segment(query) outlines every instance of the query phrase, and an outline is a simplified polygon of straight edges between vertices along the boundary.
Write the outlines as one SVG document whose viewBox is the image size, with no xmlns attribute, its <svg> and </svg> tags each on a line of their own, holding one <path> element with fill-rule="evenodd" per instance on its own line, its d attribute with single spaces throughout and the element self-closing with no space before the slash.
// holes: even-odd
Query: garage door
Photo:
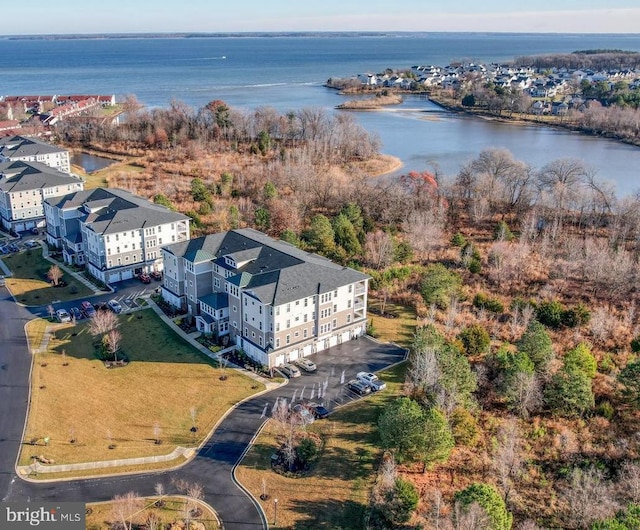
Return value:
<svg viewBox="0 0 640 530">
<path fill-rule="evenodd" d="M 14 225 L 14 229 L 16 232 L 20 232 L 25 230 L 25 224 L 23 223 L 18 223 Z"/>
<path fill-rule="evenodd" d="M 281 366 L 285 361 L 284 355 L 278 355 L 275 359 L 274 366 Z"/>
<path fill-rule="evenodd" d="M 351 333 L 350 331 L 346 331 L 342 333 L 342 342 L 346 342 L 346 341 L 350 340 Z"/>
<path fill-rule="evenodd" d="M 131 270 L 121 271 L 122 280 L 130 279 L 133 278 L 133 271 Z"/>
<path fill-rule="evenodd" d="M 308 345 L 303 348 L 303 356 L 306 356 L 304 357 L 311 355 L 313 352 L 313 348 L 311 344 Z"/>
<path fill-rule="evenodd" d="M 116 283 L 120 281 L 120 274 L 117 272 L 113 273 L 109 273 L 108 279 L 108 283 Z"/>
<path fill-rule="evenodd" d="M 329 340 L 329 347 L 336 346 L 338 341 L 338 340 L 337 336 L 331 336 Z"/>
<path fill-rule="evenodd" d="M 319 340 L 316 344 L 316 351 L 319 352 L 323 350 L 324 350 L 324 340 Z"/>
<path fill-rule="evenodd" d="M 299 350 L 294 350 L 289 353 L 289 361 L 293 361 L 299 358 Z"/>
</svg>

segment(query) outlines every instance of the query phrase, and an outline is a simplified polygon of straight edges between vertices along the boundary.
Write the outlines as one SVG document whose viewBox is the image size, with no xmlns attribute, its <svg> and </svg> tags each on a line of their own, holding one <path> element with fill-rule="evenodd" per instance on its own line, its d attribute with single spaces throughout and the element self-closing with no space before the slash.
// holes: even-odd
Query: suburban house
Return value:
<svg viewBox="0 0 640 530">
<path fill-rule="evenodd" d="M 10 231 L 19 232 L 45 226 L 45 219 L 44 202 L 48 199 L 83 190 L 84 183 L 81 179 L 38 162 L 27 162 L 20 160 L 7 160 L 0 163 L 0 219 L 4 228 Z"/>
<path fill-rule="evenodd" d="M 47 228 L 47 240 L 50 245 L 62 249 L 64 261 L 69 264 L 84 265 L 90 274 L 104 283 L 109 284 L 132 278 L 142 273 L 161 272 L 163 268 L 161 246 L 189 240 L 190 234 L 189 217 L 122 190 L 102 188 L 96 188 L 49 199 L 44 202 Z"/>
<path fill-rule="evenodd" d="M 69 151 L 41 141 L 34 138 L 28 138 L 23 136 L 15 135 L 0 138 L 0 162 L 7 161 L 17 161 L 38 162 L 66 173 L 71 173 L 71 168 Z"/>
<path fill-rule="evenodd" d="M 325 258 L 299 249 L 288 243 L 273 239 L 253 229 L 240 229 L 210 235 L 163 247 L 164 277 L 161 293 L 165 301 L 192 314 L 200 331 L 213 334 L 228 343 L 234 344 L 255 360 L 270 368 L 325 349 L 364 334 L 366 330 L 366 316 L 368 276 L 353 269 L 336 264 Z"/>
</svg>

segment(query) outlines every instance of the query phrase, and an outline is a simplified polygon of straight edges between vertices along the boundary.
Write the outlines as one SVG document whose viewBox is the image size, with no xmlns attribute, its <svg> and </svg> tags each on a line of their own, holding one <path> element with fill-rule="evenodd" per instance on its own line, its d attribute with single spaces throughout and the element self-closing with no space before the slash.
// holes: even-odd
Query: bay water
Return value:
<svg viewBox="0 0 640 530">
<path fill-rule="evenodd" d="M 640 35 L 426 33 L 422 34 L 332 35 L 277 36 L 273 35 L 191 38 L 65 38 L 48 39 L 0 38 L 0 95 L 63 94 L 115 94 L 119 99 L 131 93 L 148 107 L 165 107 L 175 98 L 197 109 L 213 99 L 220 99 L 233 107 L 252 109 L 263 106 L 273 107 L 282 113 L 308 107 L 318 107 L 332 110 L 345 99 L 323 85 L 329 77 L 346 77 L 365 72 L 379 72 L 387 68 L 406 68 L 418 64 L 446 65 L 453 61 L 502 62 L 526 55 L 546 54 L 588 49 L 618 49 L 640 51 Z M 446 112 L 427 100 L 408 96 L 402 105 L 373 112 L 359 112 L 355 116 L 365 128 L 380 138 L 383 152 L 399 157 L 404 162 L 401 172 L 426 170 L 435 162 L 445 175 L 454 175 L 464 163 L 473 158 L 483 149 L 493 147 L 509 149 L 518 158 L 538 168 L 557 158 L 580 158 L 596 171 L 598 179 L 614 182 L 619 196 L 640 190 L 640 148 L 557 129 L 505 123 Z"/>
</svg>

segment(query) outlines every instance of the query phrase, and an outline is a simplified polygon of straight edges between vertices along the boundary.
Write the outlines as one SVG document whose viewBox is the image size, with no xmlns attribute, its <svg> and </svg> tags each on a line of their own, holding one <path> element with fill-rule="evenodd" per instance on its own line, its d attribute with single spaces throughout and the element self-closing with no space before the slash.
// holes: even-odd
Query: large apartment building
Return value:
<svg viewBox="0 0 640 530">
<path fill-rule="evenodd" d="M 127 191 L 116 189 L 99 188 L 56 197 L 44 202 L 47 228 L 47 240 L 50 245 L 62 249 L 64 261 L 71 264 L 84 265 L 92 276 L 107 284 L 116 283 L 144 273 L 163 270 L 161 246 L 186 241 L 190 238 L 190 219 L 186 216 L 150 202 Z"/>
<path fill-rule="evenodd" d="M 44 202 L 48 199 L 83 190 L 84 182 L 78 178 L 38 162 L 34 162 L 6 160 L 0 163 L 0 221 L 5 229 L 14 232 L 19 232 L 35 228 L 43 228 L 45 224 Z"/>
<path fill-rule="evenodd" d="M 0 162 L 11 161 L 38 162 L 66 173 L 71 173 L 71 167 L 69 151 L 41 141 L 36 139 L 16 135 L 0 138 Z"/>
<path fill-rule="evenodd" d="M 322 350 L 366 333 L 366 316 L 368 276 L 350 268 L 338 265 L 323 257 L 303 251 L 287 243 L 273 239 L 260 232 L 250 229 L 240 229 L 205 236 L 185 242 L 163 247 L 164 277 L 161 296 L 170 304 L 186 310 L 195 317 L 198 330 L 222 337 L 228 335 L 230 341 L 264 366 L 273 367 Z"/>
</svg>

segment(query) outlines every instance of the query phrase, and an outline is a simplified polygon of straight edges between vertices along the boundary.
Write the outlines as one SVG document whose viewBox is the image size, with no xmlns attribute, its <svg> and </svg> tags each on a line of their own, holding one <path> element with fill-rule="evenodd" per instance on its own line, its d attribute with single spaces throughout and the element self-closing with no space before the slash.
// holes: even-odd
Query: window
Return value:
<svg viewBox="0 0 640 530">
<path fill-rule="evenodd" d="M 333 308 L 333 312 L 336 313 L 337 311 L 337 304 L 334 304 Z"/>
<path fill-rule="evenodd" d="M 295 305 L 298 306 L 300 302 L 299 300 L 296 300 Z"/>
<path fill-rule="evenodd" d="M 280 324 L 278 321 L 276 324 L 276 332 L 279 332 L 280 330 Z"/>
<path fill-rule="evenodd" d="M 244 335 L 247 336 L 248 336 L 248 329 L 246 326 L 244 329 Z"/>
<path fill-rule="evenodd" d="M 305 328 L 303 331 L 303 338 L 307 338 L 308 332 L 309 331 Z"/>
<path fill-rule="evenodd" d="M 237 312 L 237 306 L 233 305 L 233 312 Z"/>
<path fill-rule="evenodd" d="M 350 284 L 348 287 L 348 292 L 351 293 L 352 293 L 352 288 L 354 287 Z"/>
<path fill-rule="evenodd" d="M 262 330 L 262 326 L 263 326 L 262 322 L 259 322 L 259 329 Z"/>
<path fill-rule="evenodd" d="M 334 330 L 337 326 L 337 319 L 333 319 L 332 323 L 332 327 Z"/>
<path fill-rule="evenodd" d="M 350 298 L 347 302 L 347 307 L 350 308 L 351 308 L 352 304 L 352 300 Z"/>
<path fill-rule="evenodd" d="M 263 339 L 261 336 L 259 339 L 259 344 L 262 348 L 263 344 Z"/>
<path fill-rule="evenodd" d="M 308 305 L 308 298 L 305 298 L 304 301 L 304 307 L 307 307 Z"/>
<path fill-rule="evenodd" d="M 255 339 L 255 335 L 256 336 L 254 331 L 253 330 L 251 334 L 253 339 L 254 337 Z"/>
<path fill-rule="evenodd" d="M 287 320 L 286 323 L 286 328 L 290 328 L 290 320 Z"/>
<path fill-rule="evenodd" d="M 277 338 L 275 340 L 275 348 L 279 348 L 280 346 L 280 340 L 281 339 Z"/>
<path fill-rule="evenodd" d="M 286 344 L 290 344 L 290 334 L 287 334 L 286 337 Z"/>
<path fill-rule="evenodd" d="M 287 312 L 290 312 L 290 308 L 291 304 L 289 303 L 288 302 L 286 309 Z"/>
<path fill-rule="evenodd" d="M 294 334 L 294 335 L 296 338 L 299 337 L 299 331 L 296 331 Z"/>
<path fill-rule="evenodd" d="M 334 292 L 334 297 L 337 298 L 338 296 L 338 292 L 336 289 Z"/>
<path fill-rule="evenodd" d="M 346 318 L 347 323 L 350 323 L 351 321 L 351 314 L 347 314 L 347 320 Z"/>
<path fill-rule="evenodd" d="M 303 322 L 307 322 L 308 318 L 308 315 L 305 313 L 303 316 Z"/>
</svg>

